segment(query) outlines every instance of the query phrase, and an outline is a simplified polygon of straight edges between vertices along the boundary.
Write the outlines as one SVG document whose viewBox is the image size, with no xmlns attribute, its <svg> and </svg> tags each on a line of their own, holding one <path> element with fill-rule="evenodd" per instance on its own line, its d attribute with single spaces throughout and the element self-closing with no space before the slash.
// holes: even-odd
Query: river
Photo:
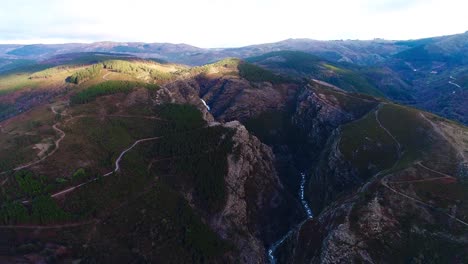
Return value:
<svg viewBox="0 0 468 264">
<path fill-rule="evenodd" d="M 306 219 L 297 225 L 292 228 L 282 237 L 277 241 L 271 245 L 271 246 L 268 250 L 268 258 L 271 264 L 276 264 L 276 259 L 274 255 L 277 249 L 292 233 L 300 228 L 304 222 L 308 220 L 313 218 L 313 214 L 311 209 L 305 197 L 306 175 L 305 173 L 300 173 L 301 177 L 299 190 L 298 195 L 305 213 L 306 213 Z"/>
</svg>

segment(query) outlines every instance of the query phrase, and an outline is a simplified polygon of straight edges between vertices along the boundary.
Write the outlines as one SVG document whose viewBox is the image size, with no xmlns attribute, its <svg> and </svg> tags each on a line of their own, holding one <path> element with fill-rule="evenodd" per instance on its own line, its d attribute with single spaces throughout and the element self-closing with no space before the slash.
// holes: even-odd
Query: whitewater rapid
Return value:
<svg viewBox="0 0 468 264">
<path fill-rule="evenodd" d="M 298 194 L 303 208 L 306 214 L 306 219 L 294 227 L 290 230 L 280 239 L 273 244 L 272 245 L 268 250 L 268 257 L 271 264 L 276 264 L 276 259 L 274 255 L 274 254 L 276 250 L 292 233 L 300 228 L 304 222 L 308 220 L 313 218 L 313 214 L 311 209 L 305 197 L 305 196 L 306 174 L 302 172 L 300 174 L 301 176 L 300 185 Z"/>
</svg>

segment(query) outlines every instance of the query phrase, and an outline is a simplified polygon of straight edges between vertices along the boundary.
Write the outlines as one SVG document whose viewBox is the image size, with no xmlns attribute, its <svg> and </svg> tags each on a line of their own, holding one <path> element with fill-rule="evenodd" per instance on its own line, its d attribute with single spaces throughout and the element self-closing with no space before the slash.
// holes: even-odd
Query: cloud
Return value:
<svg viewBox="0 0 468 264">
<path fill-rule="evenodd" d="M 367 6 L 370 11 L 383 12 L 391 12 L 408 9 L 409 8 L 413 8 L 425 3 L 427 4 L 431 2 L 431 0 L 375 0 L 373 1 L 366 1 Z"/>
<path fill-rule="evenodd" d="M 223 0 L 173 0 L 169 1 L 139 0 L 61 0 L 38 1 L 34 0 L 17 0 L 2 4 L 0 11 L 0 43 L 16 41 L 29 43 L 36 41 L 47 43 L 60 40 L 64 42 L 113 40 L 119 41 L 166 42 L 187 43 L 203 47 L 216 47 L 237 46 L 282 40 L 288 38 L 341 39 L 370 39 L 378 37 L 390 39 L 416 38 L 463 32 L 468 29 L 468 22 L 463 11 L 468 9 L 468 3 L 460 0 L 329 0 L 325 1 L 311 0 L 239 0 L 235 1 Z"/>
</svg>

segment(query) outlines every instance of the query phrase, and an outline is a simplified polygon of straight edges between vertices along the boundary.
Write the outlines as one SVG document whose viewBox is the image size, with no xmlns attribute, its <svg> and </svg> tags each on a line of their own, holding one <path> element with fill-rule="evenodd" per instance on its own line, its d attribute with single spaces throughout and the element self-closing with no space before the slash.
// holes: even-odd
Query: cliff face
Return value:
<svg viewBox="0 0 468 264">
<path fill-rule="evenodd" d="M 212 78 L 205 76 L 198 76 L 196 80 L 200 87 L 200 95 L 212 108 L 212 113 L 217 120 L 228 121 L 237 120 L 242 122 L 248 119 L 256 116 L 264 112 L 275 110 L 284 110 L 286 106 L 295 92 L 298 86 L 294 84 L 272 84 L 268 82 L 252 83 L 244 79 L 234 76 L 224 76 L 220 78 Z"/>
<path fill-rule="evenodd" d="M 358 119 L 375 107 L 378 103 L 375 99 L 355 97 L 351 97 L 342 91 L 335 88 L 323 86 L 315 82 L 310 84 L 298 94 L 295 104 L 296 106 L 292 117 L 292 121 L 294 125 L 307 134 L 307 139 L 314 152 L 319 152 L 325 145 L 333 131 L 340 126 L 351 121 Z"/>
<path fill-rule="evenodd" d="M 159 91 L 156 97 L 156 102 L 168 101 L 172 102 L 193 104 L 202 111 L 204 118 L 214 126 L 219 125 L 235 130 L 232 137 L 233 145 L 233 153 L 228 155 L 228 171 L 225 176 L 226 192 L 226 202 L 222 209 L 213 215 L 205 214 L 206 222 L 220 237 L 233 245 L 236 253 L 230 255 L 231 261 L 245 263 L 266 263 L 265 245 L 271 243 L 281 232 L 286 232 L 289 219 L 277 218 L 271 218 L 280 214 L 292 215 L 293 222 L 296 214 L 297 206 L 291 206 L 292 200 L 280 182 L 275 166 L 275 157 L 270 147 L 260 142 L 255 136 L 251 135 L 241 123 L 234 121 L 223 124 L 212 122 L 214 119 L 212 113 L 221 108 L 222 100 L 216 105 L 211 107 L 211 112 L 202 104 L 199 95 L 201 89 L 199 82 L 189 79 L 169 84 Z M 218 80 L 222 83 L 226 82 L 238 89 L 243 90 L 244 80 Z M 223 117 L 238 118 L 238 114 L 233 108 L 222 113 Z M 229 94 L 233 89 L 226 89 L 225 93 Z M 194 210 L 203 210 L 198 207 Z M 213 89 L 212 94 L 217 93 Z"/>
<path fill-rule="evenodd" d="M 210 225 L 222 238 L 232 242 L 239 249 L 240 256 L 238 260 L 244 263 L 265 263 L 265 250 L 263 239 L 268 236 L 272 224 L 268 219 L 279 206 L 284 205 L 285 200 L 281 195 L 284 190 L 278 178 L 274 165 L 274 156 L 270 148 L 263 144 L 253 136 L 237 121 L 233 121 L 224 125 L 235 130 L 233 138 L 234 144 L 234 153 L 228 156 L 228 172 L 225 178 L 227 190 L 227 199 L 224 208 L 210 219 Z"/>
<path fill-rule="evenodd" d="M 456 125 L 435 118 L 431 119 L 411 110 L 388 106 L 374 115 L 378 118 L 376 127 L 389 133 L 402 151 L 394 165 L 383 169 L 368 180 L 356 169 L 356 165 L 342 154 L 338 144 L 349 131 L 345 128 L 335 131 L 310 180 L 312 202 L 318 197 L 322 202 L 323 210 L 315 219 L 306 222 L 294 232 L 278 251 L 279 263 L 389 263 L 416 262 L 464 263 L 468 259 L 466 250 L 468 243 L 466 209 L 461 209 L 460 199 L 465 199 L 466 185 L 463 181 L 464 173 L 459 168 L 467 163 L 460 149 L 468 149 L 465 143 L 461 143 L 460 139 L 467 136 L 465 128 L 458 127 L 457 137 L 453 132 Z M 416 145 L 423 146 L 422 142 L 431 142 L 431 145 L 410 155 Z M 366 156 L 365 151 L 354 151 L 354 157 L 367 157 L 369 162 L 373 157 Z M 368 141 L 373 141 L 369 134 L 355 136 L 354 140 L 360 142 L 361 137 Z M 410 119 L 412 123 L 400 134 L 400 126 Z M 363 127 L 377 134 L 378 130 L 373 130 L 372 126 Z M 365 125 L 369 120 L 359 121 L 358 125 Z M 381 133 L 381 145 L 386 141 Z M 418 137 L 408 139 L 412 134 Z"/>
<path fill-rule="evenodd" d="M 226 206 L 217 214 L 209 218 L 209 224 L 222 237 L 233 242 L 244 263 L 265 263 L 265 247 L 286 232 L 285 228 L 299 222 L 296 200 L 290 199 L 287 193 L 295 193 L 298 169 L 308 172 L 306 195 L 317 218 L 302 223 L 276 252 L 278 263 L 394 263 L 408 260 L 421 261 L 436 259 L 442 262 L 463 262 L 466 258 L 466 231 L 460 232 L 464 227 L 466 209 L 459 203 L 464 199 L 462 179 L 454 180 L 460 174 L 460 162 L 452 150 L 461 144 L 447 144 L 448 137 L 437 131 L 423 114 L 416 111 L 394 106 L 376 107 L 389 104 L 371 97 L 346 93 L 336 88 L 317 83 L 311 83 L 300 88 L 295 84 L 275 86 L 268 83 L 251 83 L 239 77 L 208 78 L 203 76 L 183 81 L 168 90 L 177 100 L 195 104 L 205 111 L 206 120 L 239 120 L 246 123 L 253 133 L 270 145 L 271 149 L 249 134 L 245 128 L 236 121 L 224 125 L 236 129 L 234 154 L 229 157 L 229 171 L 225 178 L 228 191 Z M 211 113 L 200 103 L 199 95 L 211 106 Z M 443 175 L 449 180 L 441 185 L 435 180 Z M 436 195 L 435 186 L 443 186 L 446 190 Z M 274 215 L 281 215 L 275 224 L 271 220 Z M 448 249 L 438 250 L 444 245 L 448 245 Z M 284 189 L 278 178 L 284 183 Z M 450 166 L 438 164 L 455 164 Z"/>
<path fill-rule="evenodd" d="M 357 170 L 345 160 L 338 146 L 340 143 L 340 126 L 358 119 L 377 106 L 378 102 L 374 99 L 355 97 L 351 97 L 336 88 L 325 89 L 321 86 L 317 84 L 313 84 L 302 90 L 297 97 L 297 101 L 295 111 L 292 117 L 292 122 L 306 137 L 307 149 L 303 151 L 308 159 L 304 161 L 306 170 L 309 171 L 310 178 L 308 182 L 308 192 L 312 206 L 317 213 L 321 211 L 323 207 L 332 201 L 344 191 L 349 190 L 363 182 L 358 176 Z"/>
</svg>

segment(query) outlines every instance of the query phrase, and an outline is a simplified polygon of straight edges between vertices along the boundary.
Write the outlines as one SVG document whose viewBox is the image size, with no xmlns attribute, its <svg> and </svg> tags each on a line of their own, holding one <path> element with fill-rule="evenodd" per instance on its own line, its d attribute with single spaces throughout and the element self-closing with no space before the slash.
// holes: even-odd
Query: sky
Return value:
<svg viewBox="0 0 468 264">
<path fill-rule="evenodd" d="M 380 38 L 396 40 L 411 39 L 460 33 L 468 31 L 468 1 L 463 0 L 225 0 L 57 0 L 0 0 L 0 43 L 7 44 L 57 43 L 111 41 L 127 42 L 158 42 L 185 43 L 205 48 L 234 47 L 279 41 L 290 38 L 308 38 L 321 40 L 350 39 L 369 39 Z"/>
</svg>

